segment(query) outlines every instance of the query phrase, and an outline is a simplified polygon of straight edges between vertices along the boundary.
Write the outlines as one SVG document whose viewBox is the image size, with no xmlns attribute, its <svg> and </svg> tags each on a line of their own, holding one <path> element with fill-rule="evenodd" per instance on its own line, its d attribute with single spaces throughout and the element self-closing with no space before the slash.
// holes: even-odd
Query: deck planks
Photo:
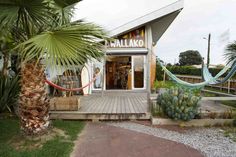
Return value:
<svg viewBox="0 0 236 157">
<path fill-rule="evenodd" d="M 86 96 L 81 97 L 81 107 L 79 111 L 79 112 L 88 113 L 96 113 L 115 114 L 136 113 L 147 113 L 147 93 L 119 92 L 112 92 L 110 93 L 108 92 L 103 95 L 97 93 L 92 95 Z"/>
</svg>

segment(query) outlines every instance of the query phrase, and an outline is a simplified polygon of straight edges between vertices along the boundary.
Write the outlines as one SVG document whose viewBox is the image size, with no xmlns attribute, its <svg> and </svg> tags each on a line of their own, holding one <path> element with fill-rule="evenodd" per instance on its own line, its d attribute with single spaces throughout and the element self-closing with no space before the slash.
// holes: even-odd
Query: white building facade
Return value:
<svg viewBox="0 0 236 157">
<path fill-rule="evenodd" d="M 183 8 L 183 0 L 179 0 L 179 1 L 152 12 L 141 17 L 133 20 L 123 25 L 118 27 L 110 32 L 110 36 L 114 40 L 108 41 L 104 43 L 106 47 L 105 51 L 105 57 L 100 61 L 93 60 L 88 62 L 86 66 L 89 72 L 89 83 L 96 75 L 96 79 L 89 87 L 89 93 L 105 90 L 107 91 L 112 90 L 131 90 L 136 91 L 141 90 L 150 91 L 153 86 L 153 82 L 155 81 L 156 73 L 156 55 L 154 51 L 154 46 L 158 46 L 157 42 L 161 37 Z M 59 73 L 52 72 L 49 68 L 48 73 L 52 81 Z M 60 73 L 60 76 L 63 72 L 63 69 Z"/>
<path fill-rule="evenodd" d="M 174 3 L 155 11 L 141 17 L 133 20 L 130 22 L 118 27 L 110 32 L 111 36 L 114 40 L 106 42 L 106 55 L 102 62 L 97 61 L 89 62 L 87 66 L 88 66 L 91 74 L 90 78 L 95 77 L 98 72 L 101 71 L 100 75 L 91 86 L 91 92 L 101 90 L 146 90 L 150 91 L 153 86 L 153 82 L 155 81 L 156 71 L 156 55 L 154 52 L 154 48 L 161 37 L 183 8 L 183 0 L 181 0 Z"/>
</svg>

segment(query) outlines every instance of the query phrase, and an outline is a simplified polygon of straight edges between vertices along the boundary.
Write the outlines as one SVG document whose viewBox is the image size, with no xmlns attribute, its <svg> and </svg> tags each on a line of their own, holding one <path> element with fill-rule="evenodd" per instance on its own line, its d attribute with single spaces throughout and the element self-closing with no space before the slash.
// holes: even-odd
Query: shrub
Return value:
<svg viewBox="0 0 236 157">
<path fill-rule="evenodd" d="M 199 69 L 195 67 L 191 66 L 169 66 L 166 68 L 174 74 L 179 75 L 189 75 L 198 76 L 202 76 L 202 70 L 201 68 Z M 223 68 L 209 68 L 209 71 L 212 75 L 213 76 L 217 75 L 222 69 Z M 227 71 L 223 76 L 224 78 L 227 74 Z M 234 75 L 233 78 L 236 78 L 236 75 Z"/>
<path fill-rule="evenodd" d="M 156 64 L 156 79 L 159 81 L 163 80 L 164 71 L 163 71 L 161 66 L 160 66 L 158 62 Z"/>
<path fill-rule="evenodd" d="M 7 110 L 11 112 L 14 105 L 16 104 L 18 97 L 20 89 L 19 82 L 19 77 L 17 76 L 12 78 L 3 76 L 0 76 L 0 112 L 3 112 Z"/>
<path fill-rule="evenodd" d="M 176 84 L 172 81 L 167 81 L 167 80 L 165 81 L 161 81 L 155 80 L 154 84 L 154 88 L 156 89 L 161 88 L 170 88 L 176 86 L 178 85 Z"/>
<path fill-rule="evenodd" d="M 164 113 L 169 117 L 176 120 L 180 120 L 187 121 L 192 119 L 198 114 L 198 110 L 200 97 L 196 96 L 190 91 L 185 90 L 182 88 L 178 87 L 174 87 L 174 88 L 169 89 L 164 93 L 159 96 L 157 101 L 161 107 Z"/>
<path fill-rule="evenodd" d="M 165 115 L 162 110 L 162 108 L 158 105 L 154 106 L 153 106 L 151 110 L 151 112 L 152 116 L 157 117 L 165 117 Z"/>
<path fill-rule="evenodd" d="M 233 122 L 233 126 L 236 127 L 236 119 L 234 119 Z"/>
</svg>

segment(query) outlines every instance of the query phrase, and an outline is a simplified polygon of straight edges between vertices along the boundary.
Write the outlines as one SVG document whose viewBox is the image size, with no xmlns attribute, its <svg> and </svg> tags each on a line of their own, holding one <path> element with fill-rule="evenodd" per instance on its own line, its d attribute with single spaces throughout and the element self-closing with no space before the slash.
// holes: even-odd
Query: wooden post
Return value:
<svg viewBox="0 0 236 157">
<path fill-rule="evenodd" d="M 103 73 L 102 82 L 102 98 L 104 95 L 104 84 L 105 78 L 104 80 L 105 76 L 105 64 L 106 62 L 104 58 L 103 66 L 103 70 L 102 75 Z"/>
<path fill-rule="evenodd" d="M 164 70 L 163 81 L 164 84 L 166 79 L 166 74 Z"/>
<path fill-rule="evenodd" d="M 220 84 L 220 89 L 222 92 L 223 88 L 223 84 Z M 220 80 L 222 80 L 221 77 Z"/>
<path fill-rule="evenodd" d="M 207 68 L 209 68 L 210 60 L 210 46 L 211 38 L 211 34 L 209 34 L 208 37 L 208 44 L 207 57 Z"/>
<path fill-rule="evenodd" d="M 230 93 L 230 83 L 231 83 L 229 78 L 228 83 L 228 93 Z"/>
</svg>

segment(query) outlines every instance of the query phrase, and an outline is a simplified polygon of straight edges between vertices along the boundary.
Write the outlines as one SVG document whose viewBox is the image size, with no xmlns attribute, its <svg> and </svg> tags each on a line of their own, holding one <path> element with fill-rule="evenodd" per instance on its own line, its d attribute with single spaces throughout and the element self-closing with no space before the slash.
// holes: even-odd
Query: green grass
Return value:
<svg viewBox="0 0 236 157">
<path fill-rule="evenodd" d="M 53 126 L 62 130 L 68 135 L 68 139 L 62 136 L 57 136 L 43 144 L 42 148 L 38 148 L 27 150 L 16 150 L 9 141 L 13 138 L 11 137 L 18 136 L 20 133 L 19 124 L 18 119 L 0 119 L 0 156 L 3 157 L 69 157 L 69 156 L 72 151 L 74 145 L 73 142 L 77 137 L 77 134 L 82 130 L 84 126 L 84 122 L 74 121 L 63 121 L 61 120 L 53 121 Z"/>
<path fill-rule="evenodd" d="M 232 100 L 228 101 L 221 101 L 222 104 L 236 108 L 236 101 Z"/>
<path fill-rule="evenodd" d="M 228 101 L 220 101 L 222 104 L 236 108 L 236 101 L 232 100 Z M 216 89 L 208 87 L 205 87 L 205 89 L 217 92 L 225 93 L 228 94 L 227 91 Z M 215 97 L 218 95 L 214 94 L 205 92 L 204 96 L 211 97 Z M 234 93 L 229 93 L 232 94 Z"/>
<path fill-rule="evenodd" d="M 165 88 L 169 89 L 173 87 L 180 87 L 185 89 L 186 90 L 191 90 L 192 93 L 197 96 L 200 96 L 200 89 L 193 89 L 187 88 L 176 83 L 174 81 L 166 80 L 165 82 L 163 81 L 155 81 L 154 85 L 155 83 L 155 88 Z"/>
<path fill-rule="evenodd" d="M 167 117 L 164 113 L 161 107 L 160 108 L 158 104 L 157 107 L 153 108 L 155 107 L 152 108 L 151 113 L 153 117 L 158 117 L 167 118 Z"/>
<path fill-rule="evenodd" d="M 172 81 L 166 81 L 168 80 L 164 81 L 157 81 L 157 79 L 154 83 L 155 88 L 169 88 L 177 86 L 175 85 L 177 84 Z"/>
<path fill-rule="evenodd" d="M 204 94 L 202 94 L 202 96 L 207 97 L 216 97 L 217 95 L 212 93 L 204 92 Z"/>
<path fill-rule="evenodd" d="M 236 127 L 231 127 L 233 128 L 227 128 L 224 133 L 225 136 L 230 138 L 231 139 L 236 142 Z"/>
<path fill-rule="evenodd" d="M 204 89 L 213 91 L 218 92 L 224 93 L 227 94 L 235 94 L 231 89 L 230 93 L 227 93 L 229 92 L 225 89 L 220 90 L 222 89 L 219 88 L 216 88 L 215 86 L 215 88 L 207 86 L 205 87 L 204 88 Z"/>
</svg>

